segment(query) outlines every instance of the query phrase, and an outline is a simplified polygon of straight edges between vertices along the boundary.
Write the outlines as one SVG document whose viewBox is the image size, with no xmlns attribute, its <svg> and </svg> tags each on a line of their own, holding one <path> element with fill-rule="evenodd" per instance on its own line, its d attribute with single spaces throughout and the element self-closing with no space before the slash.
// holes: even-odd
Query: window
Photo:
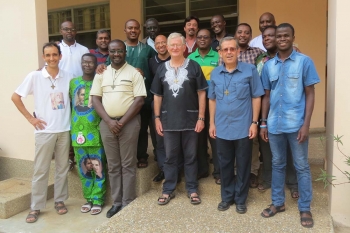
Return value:
<svg viewBox="0 0 350 233">
<path fill-rule="evenodd" d="M 226 32 L 233 34 L 238 23 L 238 0 L 222 0 L 218 1 L 208 0 L 166 0 L 168 1 L 160 0 L 144 0 L 144 23 L 149 18 L 154 18 L 158 20 L 161 28 L 161 33 L 167 36 L 168 35 L 173 32 L 179 32 L 183 33 L 183 23 L 185 18 L 190 15 L 197 16 L 200 20 L 199 28 L 205 28 L 210 29 L 210 20 L 213 15 L 220 14 L 224 15 L 226 22 Z"/>
</svg>

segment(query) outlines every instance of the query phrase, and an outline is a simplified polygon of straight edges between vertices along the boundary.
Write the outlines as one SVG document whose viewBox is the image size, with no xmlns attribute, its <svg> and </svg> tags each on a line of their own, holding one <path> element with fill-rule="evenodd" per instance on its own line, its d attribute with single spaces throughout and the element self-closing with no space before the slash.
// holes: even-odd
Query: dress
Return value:
<svg viewBox="0 0 350 233">
<path fill-rule="evenodd" d="M 106 191 L 105 176 L 105 155 L 99 131 L 99 125 L 101 118 L 93 108 L 89 97 L 92 81 L 85 81 L 82 77 L 78 77 L 71 80 L 69 92 L 72 103 L 71 130 L 71 137 L 75 155 L 79 170 L 79 174 L 83 189 L 84 198 L 89 202 L 95 204 L 104 205 L 104 196 Z M 83 101 L 79 101 L 79 93 L 85 89 Z"/>
</svg>

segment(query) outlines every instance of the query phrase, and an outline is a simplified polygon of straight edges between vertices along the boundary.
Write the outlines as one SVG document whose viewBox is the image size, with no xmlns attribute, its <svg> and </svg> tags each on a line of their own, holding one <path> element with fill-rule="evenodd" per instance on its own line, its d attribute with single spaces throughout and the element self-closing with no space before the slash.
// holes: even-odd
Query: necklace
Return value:
<svg viewBox="0 0 350 233">
<path fill-rule="evenodd" d="M 112 71 L 113 85 L 112 83 L 111 87 L 114 91 L 114 88 L 117 86 L 113 83 L 115 83 L 115 81 L 125 67 L 125 65 L 121 70 L 115 70 L 111 69 Z M 116 76 L 115 78 L 114 75 L 117 71 L 119 71 L 119 72 Z"/>
<path fill-rule="evenodd" d="M 49 79 L 52 85 L 51 86 L 52 89 L 56 88 L 55 87 L 55 85 L 54 85 L 56 81 L 56 80 L 55 78 L 53 82 L 50 76 Z"/>
<path fill-rule="evenodd" d="M 224 72 L 224 80 L 226 89 L 224 93 L 227 97 L 229 93 L 228 88 L 233 77 L 233 76 L 232 74 L 229 82 L 227 86 L 226 83 L 226 76 Z"/>
</svg>

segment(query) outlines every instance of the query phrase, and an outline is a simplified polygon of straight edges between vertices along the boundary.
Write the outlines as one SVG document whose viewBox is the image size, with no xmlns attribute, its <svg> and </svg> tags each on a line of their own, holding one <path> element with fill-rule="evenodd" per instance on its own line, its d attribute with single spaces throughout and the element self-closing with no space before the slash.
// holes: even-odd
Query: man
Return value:
<svg viewBox="0 0 350 233">
<path fill-rule="evenodd" d="M 109 31 L 105 30 L 106 29 L 102 29 L 98 31 L 96 35 L 96 41 L 97 49 L 90 49 L 90 53 L 94 54 L 96 56 L 97 60 L 97 64 L 104 64 L 109 55 L 108 50 L 108 45 L 111 39 L 110 40 L 110 35 Z"/>
<path fill-rule="evenodd" d="M 90 94 L 92 97 L 93 105 L 102 120 L 100 124 L 100 131 L 103 144 L 106 153 L 113 205 L 107 213 L 107 218 L 111 217 L 117 213 L 136 198 L 136 158 L 138 137 L 140 128 L 140 119 L 139 112 L 143 105 L 146 94 L 143 78 L 139 72 L 125 61 L 126 53 L 127 53 L 125 44 L 120 40 L 112 40 L 109 45 L 109 56 L 111 63 L 101 75 L 97 74 L 94 79 Z"/>
<path fill-rule="evenodd" d="M 188 58 L 195 61 L 200 65 L 205 78 L 210 85 L 210 75 L 213 69 L 218 66 L 219 58 L 219 54 L 211 48 L 211 38 L 210 31 L 206 29 L 198 30 L 196 43 L 198 47 L 196 51 L 189 55 Z M 209 111 L 207 107 L 205 114 L 205 127 L 199 135 L 198 140 L 197 156 L 198 164 L 198 179 L 204 178 L 209 175 L 209 167 L 208 158 L 209 156 L 207 152 L 208 144 L 207 139 L 208 141 L 209 117 Z M 216 144 L 214 139 L 209 138 L 211 144 L 212 152 L 213 159 L 214 169 L 213 175 L 216 183 L 220 185 L 220 172 L 219 168 L 217 155 L 216 150 Z M 208 98 L 206 102 L 208 106 Z"/>
<path fill-rule="evenodd" d="M 272 25 L 265 27 L 262 34 L 263 40 L 263 44 L 267 51 L 259 56 L 256 62 L 256 66 L 260 76 L 265 63 L 269 60 L 274 58 L 277 52 L 277 45 L 275 36 L 277 27 Z M 269 143 L 264 141 L 261 137 L 258 137 L 259 141 L 260 151 L 261 155 L 263 158 L 263 169 L 262 174 L 263 182 L 258 185 L 258 191 L 263 192 L 271 187 L 272 171 L 272 155 Z M 287 166 L 286 183 L 290 190 L 292 198 L 295 199 L 299 198 L 297 179 L 292 157 L 289 147 L 288 146 L 287 155 Z M 265 119 L 260 121 L 266 122 Z"/>
<path fill-rule="evenodd" d="M 83 195 L 87 202 L 81 207 L 81 212 L 86 213 L 91 211 L 91 215 L 96 215 L 101 213 L 105 198 L 106 187 L 105 182 L 105 156 L 99 130 L 99 126 L 101 119 L 100 117 L 92 106 L 90 95 L 91 86 L 94 78 L 97 65 L 97 59 L 92 53 L 87 53 L 82 56 L 81 64 L 83 71 L 83 76 L 74 78 L 70 82 L 70 88 L 69 92 L 72 105 L 71 128 L 71 135 L 72 145 L 74 149 L 75 159 L 78 163 L 78 171 L 82 186 Z M 85 173 L 82 161 L 86 161 L 85 168 L 91 168 L 86 166 L 88 162 L 91 167 L 92 161 L 96 159 L 101 166 L 101 176 L 97 176 L 99 175 L 91 169 Z"/>
<path fill-rule="evenodd" d="M 254 65 L 258 56 L 264 52 L 263 50 L 254 47 L 250 47 L 248 44 L 251 38 L 252 32 L 250 25 L 245 23 L 240 23 L 237 27 L 235 35 L 236 40 L 237 40 L 240 52 L 239 51 L 238 61 L 243 62 L 249 63 Z M 259 154 L 259 144 L 256 136 L 253 140 L 252 158 L 251 167 L 250 184 L 250 188 L 257 188 L 258 184 L 258 173 L 260 165 Z"/>
<path fill-rule="evenodd" d="M 72 75 L 59 68 L 58 64 L 62 56 L 59 46 L 54 41 L 43 45 L 43 58 L 47 65 L 41 71 L 34 71 L 27 75 L 24 81 L 16 90 L 12 96 L 12 100 L 17 108 L 35 129 L 35 150 L 34 169 L 32 181 L 31 210 L 26 219 L 26 223 L 33 223 L 37 221 L 41 209 L 45 208 L 47 197 L 47 191 L 50 166 L 53 152 L 55 151 L 55 163 L 56 169 L 55 173 L 54 192 L 55 208 L 58 214 L 64 214 L 68 212 L 64 202 L 68 197 L 67 175 L 69 167 L 68 158 L 70 143 L 70 139 L 69 132 L 70 128 L 69 85 Z M 30 95 L 34 95 L 34 105 L 35 113 L 31 115 L 23 103 L 21 98 Z"/>
<path fill-rule="evenodd" d="M 184 57 L 187 58 L 189 54 L 190 54 L 195 51 L 197 47 L 196 40 L 196 35 L 198 31 L 199 21 L 199 19 L 195 16 L 189 16 L 185 19 L 184 23 L 184 27 L 186 44 L 186 49 L 184 53 Z"/>
<path fill-rule="evenodd" d="M 234 36 L 232 35 L 227 33 L 226 30 L 226 23 L 225 19 L 223 15 L 214 15 L 211 19 L 210 24 L 211 22 L 211 28 L 215 34 L 213 40 L 212 38 L 211 46 L 213 50 L 217 52 L 219 48 L 219 41 L 223 38 L 229 36 Z"/>
<path fill-rule="evenodd" d="M 89 53 L 89 50 L 85 47 L 76 42 L 75 38 L 77 33 L 75 26 L 72 22 L 66 21 L 61 24 L 61 34 L 63 37 L 63 39 L 59 45 L 61 49 L 62 53 L 62 58 L 59 64 L 59 68 L 68 72 L 72 73 L 74 77 L 82 76 L 83 74 L 81 63 L 81 58 L 83 54 Z"/>
<path fill-rule="evenodd" d="M 275 18 L 273 14 L 269 12 L 266 12 L 261 15 L 259 19 L 259 28 L 260 32 L 263 33 L 264 29 L 268 26 L 275 26 L 276 24 Z M 263 44 L 262 33 L 260 35 L 251 40 L 249 44 L 250 47 L 256 47 L 266 52 L 267 51 L 264 46 Z"/>
<path fill-rule="evenodd" d="M 200 204 L 201 200 L 198 193 L 197 168 L 196 154 L 197 150 L 198 133 L 202 131 L 204 127 L 205 101 L 205 90 L 208 86 L 199 65 L 195 62 L 184 57 L 184 52 L 186 48 L 185 39 L 180 33 L 173 33 L 169 35 L 167 43 L 171 59 L 159 66 L 151 88 L 152 93 L 154 93 L 154 109 L 156 130 L 159 135 L 164 136 L 164 142 L 166 153 L 166 159 L 164 165 L 165 180 L 163 184 L 163 189 L 162 196 L 158 198 L 158 205 L 166 205 L 175 195 L 174 193 L 176 186 L 178 174 L 178 158 L 182 150 L 184 157 L 184 168 L 187 193 L 190 200 L 191 204 Z"/>
<path fill-rule="evenodd" d="M 150 46 L 156 51 L 157 51 L 155 47 L 155 39 L 159 34 L 160 30 L 159 25 L 157 20 L 153 18 L 148 18 L 145 23 L 146 33 L 147 37 L 144 38 L 141 42 Z"/>
<path fill-rule="evenodd" d="M 257 135 L 261 96 L 265 94 L 259 76 L 254 65 L 237 61 L 237 55 L 239 46 L 233 37 L 225 37 L 220 42 L 220 48 L 219 53 L 223 60 L 224 64 L 214 69 L 211 74 L 211 78 L 208 95 L 209 99 L 210 123 L 209 133 L 211 138 L 216 138 L 217 151 L 219 159 L 221 180 L 221 196 L 222 200 L 218 206 L 218 210 L 223 211 L 229 209 L 231 204 L 236 203 L 236 212 L 243 214 L 247 212 L 246 201 L 248 196 L 249 186 L 249 176 L 251 164 L 252 140 Z M 234 166 L 236 160 L 237 175 L 234 174 Z"/>
<path fill-rule="evenodd" d="M 310 58 L 293 50 L 293 43 L 295 38 L 293 26 L 287 23 L 283 23 L 278 26 L 276 32 L 276 39 L 278 51 L 276 56 L 263 66 L 262 79 L 265 91 L 265 94 L 262 101 L 262 118 L 267 120 L 267 122 L 262 122 L 260 134 L 263 140 L 269 141 L 273 157 L 272 160 L 272 182 L 271 191 L 272 203 L 269 208 L 265 209 L 261 214 L 265 218 L 273 216 L 279 212 L 285 211 L 285 204 L 284 184 L 286 161 L 286 156 L 287 142 L 291 149 L 295 168 L 297 172 L 299 193 L 298 208 L 300 212 L 300 220 L 303 227 L 311 228 L 314 224 L 310 210 L 310 205 L 312 198 L 312 184 L 308 159 L 308 136 L 315 96 L 314 85 L 320 82 L 315 66 Z"/>
</svg>

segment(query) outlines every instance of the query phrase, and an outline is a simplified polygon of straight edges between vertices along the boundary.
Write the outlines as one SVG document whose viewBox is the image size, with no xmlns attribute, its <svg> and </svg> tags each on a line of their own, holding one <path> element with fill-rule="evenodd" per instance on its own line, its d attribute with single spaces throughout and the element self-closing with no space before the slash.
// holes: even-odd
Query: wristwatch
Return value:
<svg viewBox="0 0 350 233">
<path fill-rule="evenodd" d="M 205 121 L 205 118 L 198 117 L 198 120 Z"/>
<path fill-rule="evenodd" d="M 258 125 L 259 124 L 258 121 L 252 121 L 252 124 L 254 124 Z"/>
</svg>

